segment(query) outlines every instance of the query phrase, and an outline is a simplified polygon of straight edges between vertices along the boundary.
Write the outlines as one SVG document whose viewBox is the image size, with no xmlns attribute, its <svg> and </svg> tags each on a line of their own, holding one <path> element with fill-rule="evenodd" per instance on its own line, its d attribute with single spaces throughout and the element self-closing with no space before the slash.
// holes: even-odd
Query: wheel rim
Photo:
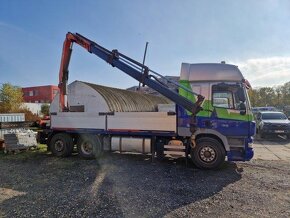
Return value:
<svg viewBox="0 0 290 218">
<path fill-rule="evenodd" d="M 216 152 L 213 148 L 209 146 L 204 146 L 206 147 L 201 148 L 199 153 L 200 155 L 201 160 L 205 162 L 209 163 L 214 161 L 216 157 Z"/>
<path fill-rule="evenodd" d="M 64 148 L 64 142 L 61 140 L 57 140 L 55 143 L 55 149 L 57 152 L 61 152 Z"/>
<path fill-rule="evenodd" d="M 91 155 L 93 151 L 93 147 L 91 143 L 87 142 L 85 142 L 81 144 L 81 150 L 83 154 L 87 155 Z"/>
</svg>

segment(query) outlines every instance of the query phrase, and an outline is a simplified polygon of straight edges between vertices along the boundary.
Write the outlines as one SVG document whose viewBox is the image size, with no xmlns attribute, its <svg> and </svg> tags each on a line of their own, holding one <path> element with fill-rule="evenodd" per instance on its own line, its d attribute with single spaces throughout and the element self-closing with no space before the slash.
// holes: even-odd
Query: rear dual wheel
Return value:
<svg viewBox="0 0 290 218">
<path fill-rule="evenodd" d="M 100 136 L 85 134 L 81 134 L 78 139 L 77 142 L 77 150 L 81 157 L 88 159 L 97 158 L 101 155 L 102 151 L 102 147 L 101 138 Z M 52 152 L 55 156 L 62 157 L 66 157 L 71 155 L 73 150 L 74 144 L 72 137 L 68 134 L 66 133 L 56 133 L 51 139 L 49 145 L 49 147 Z"/>
<path fill-rule="evenodd" d="M 51 139 L 49 145 L 51 152 L 56 156 L 61 157 L 65 157 L 70 156 L 73 150 L 73 141 L 72 137 L 68 134 L 64 133 L 56 133 Z"/>
<path fill-rule="evenodd" d="M 81 134 L 78 139 L 77 142 L 77 147 L 79 155 L 84 158 L 89 159 L 97 158 L 101 155 L 102 151 L 102 141 L 100 136 L 85 134 Z"/>
</svg>

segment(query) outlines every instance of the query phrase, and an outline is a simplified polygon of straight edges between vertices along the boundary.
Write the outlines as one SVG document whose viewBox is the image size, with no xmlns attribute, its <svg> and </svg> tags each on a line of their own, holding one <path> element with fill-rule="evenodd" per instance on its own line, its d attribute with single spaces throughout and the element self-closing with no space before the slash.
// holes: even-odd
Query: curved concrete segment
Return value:
<svg viewBox="0 0 290 218">
<path fill-rule="evenodd" d="M 164 97 L 157 96 L 146 94 L 125 90 L 109 87 L 107 87 L 95 84 L 79 81 L 75 81 L 69 85 L 68 90 L 69 94 L 68 101 L 70 106 L 85 105 L 85 111 L 104 112 L 150 112 L 157 111 L 157 104 L 168 104 L 173 102 Z"/>
</svg>

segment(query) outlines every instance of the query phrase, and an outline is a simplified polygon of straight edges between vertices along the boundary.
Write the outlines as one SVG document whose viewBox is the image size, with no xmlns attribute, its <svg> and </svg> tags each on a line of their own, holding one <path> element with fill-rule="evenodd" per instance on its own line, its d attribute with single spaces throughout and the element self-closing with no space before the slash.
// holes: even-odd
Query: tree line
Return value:
<svg viewBox="0 0 290 218">
<path fill-rule="evenodd" d="M 249 95 L 252 107 L 272 106 L 282 109 L 286 106 L 290 106 L 290 82 L 288 82 L 283 85 L 271 87 L 263 87 L 255 89 L 250 89 L 249 91 Z"/>
</svg>

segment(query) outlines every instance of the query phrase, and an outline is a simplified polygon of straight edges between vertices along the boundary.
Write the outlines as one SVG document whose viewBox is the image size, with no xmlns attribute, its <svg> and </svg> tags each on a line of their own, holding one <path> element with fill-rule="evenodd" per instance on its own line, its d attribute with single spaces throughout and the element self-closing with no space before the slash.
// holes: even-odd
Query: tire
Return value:
<svg viewBox="0 0 290 218">
<path fill-rule="evenodd" d="M 156 155 L 157 159 L 161 161 L 163 160 L 165 156 L 164 151 L 164 146 L 165 142 L 161 140 L 158 141 L 157 139 L 157 142 L 155 144 Z"/>
<path fill-rule="evenodd" d="M 260 130 L 259 133 L 260 134 L 260 138 L 263 138 L 261 139 L 265 138 L 265 133 L 262 133 L 264 132 Z"/>
<path fill-rule="evenodd" d="M 66 157 L 71 155 L 73 150 L 73 140 L 71 136 L 65 133 L 59 133 L 52 136 L 52 137 L 49 144 L 49 147 L 51 151 L 55 156 L 62 157 Z"/>
<path fill-rule="evenodd" d="M 77 145 L 77 149 L 80 156 L 86 159 L 91 159 L 100 157 L 102 153 L 102 146 L 101 139 L 99 136 L 83 134 L 78 138 Z"/>
<path fill-rule="evenodd" d="M 220 142 L 215 139 L 208 137 L 203 137 L 205 138 L 198 139 L 196 142 L 196 147 L 193 149 L 191 149 L 191 158 L 193 162 L 198 168 L 205 169 L 217 169 L 221 167 L 225 160 L 225 156 L 226 154 L 225 150 L 223 146 Z"/>
</svg>

